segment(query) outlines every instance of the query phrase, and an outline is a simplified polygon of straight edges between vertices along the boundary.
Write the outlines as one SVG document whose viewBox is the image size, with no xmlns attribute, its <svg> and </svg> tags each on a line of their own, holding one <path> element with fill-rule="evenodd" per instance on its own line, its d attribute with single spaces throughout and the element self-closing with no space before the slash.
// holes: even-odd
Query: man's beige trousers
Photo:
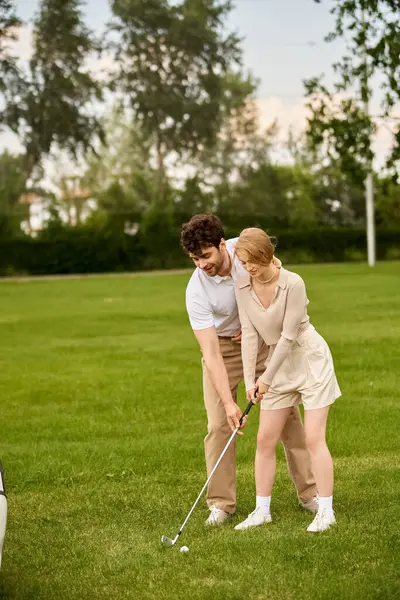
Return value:
<svg viewBox="0 0 400 600">
<path fill-rule="evenodd" d="M 305 443 L 305 435 L 298 407 L 294 407 L 290 414 L 281 437 L 284 446 L 289 472 L 296 488 L 298 497 L 301 502 L 306 502 L 316 495 L 316 487 L 311 468 L 310 456 Z M 207 470 L 209 474 L 215 465 L 231 434 L 223 405 L 211 381 L 203 360 L 203 387 L 204 399 L 208 420 L 208 433 L 204 441 Z M 207 501 L 208 507 L 214 505 L 228 513 L 234 513 L 236 508 L 236 449 L 234 440 L 215 473 L 209 485 L 207 495 Z M 238 385 L 243 378 L 243 371 L 240 344 L 233 342 L 229 339 L 219 338 L 220 347 L 229 379 L 232 394 L 235 399 Z M 265 369 L 265 362 L 267 354 L 267 348 L 263 347 L 259 353 L 257 367 L 257 378 Z"/>
</svg>

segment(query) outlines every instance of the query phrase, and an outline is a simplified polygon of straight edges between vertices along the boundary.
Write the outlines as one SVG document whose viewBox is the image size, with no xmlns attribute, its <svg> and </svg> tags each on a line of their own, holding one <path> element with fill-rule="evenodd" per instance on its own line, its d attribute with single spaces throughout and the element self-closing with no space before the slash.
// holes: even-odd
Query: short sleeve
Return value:
<svg viewBox="0 0 400 600">
<path fill-rule="evenodd" d="M 215 324 L 213 313 L 208 300 L 200 295 L 200 294 L 187 291 L 186 296 L 186 306 L 191 326 L 193 330 L 201 330 L 213 327 Z"/>
</svg>

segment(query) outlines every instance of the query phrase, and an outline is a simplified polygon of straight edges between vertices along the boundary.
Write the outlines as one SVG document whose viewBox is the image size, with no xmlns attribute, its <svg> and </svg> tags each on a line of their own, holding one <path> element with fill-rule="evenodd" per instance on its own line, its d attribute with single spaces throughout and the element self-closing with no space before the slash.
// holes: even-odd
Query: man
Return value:
<svg viewBox="0 0 400 600">
<path fill-rule="evenodd" d="M 197 266 L 186 289 L 186 304 L 191 325 L 202 351 L 203 383 L 204 401 L 208 419 L 208 433 L 205 439 L 205 454 L 208 474 L 215 465 L 233 429 L 238 426 L 242 412 L 236 403 L 236 390 L 243 377 L 240 343 L 241 332 L 233 282 L 246 273 L 234 253 L 237 238 L 225 241 L 223 227 L 219 218 L 211 214 L 198 214 L 181 227 L 181 245 Z M 289 471 L 296 488 L 299 501 L 303 507 L 313 512 L 317 511 L 316 490 L 299 410 L 293 408 L 282 435 Z M 207 493 L 207 503 L 211 512 L 205 524 L 223 524 L 236 510 L 236 472 L 235 443 L 233 442 L 210 482 Z M 260 343 L 257 367 L 257 376 L 264 372 L 268 349 Z"/>
</svg>

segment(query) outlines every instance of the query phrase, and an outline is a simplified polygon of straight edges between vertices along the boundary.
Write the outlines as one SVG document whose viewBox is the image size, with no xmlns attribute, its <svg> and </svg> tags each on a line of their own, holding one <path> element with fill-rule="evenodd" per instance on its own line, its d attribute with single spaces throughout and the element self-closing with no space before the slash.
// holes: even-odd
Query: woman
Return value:
<svg viewBox="0 0 400 600">
<path fill-rule="evenodd" d="M 249 228 L 242 231 L 236 246 L 236 254 L 249 275 L 236 281 L 236 294 L 242 328 L 242 355 L 247 396 L 255 402 L 261 402 L 260 420 L 255 463 L 256 493 L 256 509 L 234 529 L 241 530 L 271 522 L 270 508 L 271 494 L 276 468 L 275 450 L 291 407 L 302 401 L 305 410 L 304 423 L 307 445 L 310 452 L 319 498 L 318 512 L 306 531 L 313 532 L 325 531 L 336 522 L 332 504 L 333 492 L 333 468 L 332 459 L 325 440 L 326 424 L 330 406 L 341 394 L 335 375 L 332 357 L 328 345 L 311 324 L 307 312 L 308 301 L 304 283 L 300 276 L 281 267 L 280 261 L 274 260 L 274 246 L 266 232 L 256 228 Z M 264 374 L 255 382 L 255 370 L 260 337 L 270 347 Z"/>
</svg>

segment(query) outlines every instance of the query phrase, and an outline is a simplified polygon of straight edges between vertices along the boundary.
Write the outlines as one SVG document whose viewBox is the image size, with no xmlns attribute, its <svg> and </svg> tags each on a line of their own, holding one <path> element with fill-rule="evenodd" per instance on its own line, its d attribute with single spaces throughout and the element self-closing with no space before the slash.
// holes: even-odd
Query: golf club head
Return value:
<svg viewBox="0 0 400 600">
<path fill-rule="evenodd" d="M 167 546 L 172 546 L 174 545 L 176 540 L 172 540 L 172 539 L 167 537 L 163 535 L 161 538 L 162 545 Z"/>
</svg>

